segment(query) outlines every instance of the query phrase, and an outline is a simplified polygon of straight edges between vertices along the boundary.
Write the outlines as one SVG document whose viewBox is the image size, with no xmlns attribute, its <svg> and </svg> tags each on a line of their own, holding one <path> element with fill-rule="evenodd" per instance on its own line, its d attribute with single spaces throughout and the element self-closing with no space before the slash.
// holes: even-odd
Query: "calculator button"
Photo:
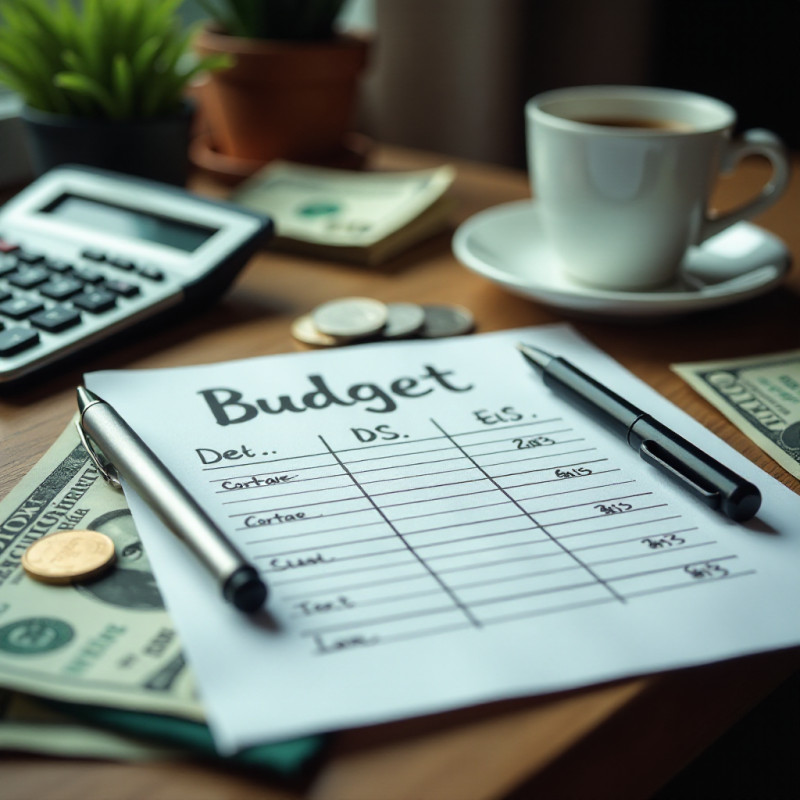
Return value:
<svg viewBox="0 0 800 800">
<path fill-rule="evenodd" d="M 8 241 L 4 239 L 0 239 L 0 253 L 10 253 L 15 251 L 19 249 L 19 245 Z"/>
<path fill-rule="evenodd" d="M 44 308 L 44 304 L 38 300 L 34 300 L 22 297 L 12 298 L 0 303 L 0 313 L 13 319 L 20 320 Z"/>
<path fill-rule="evenodd" d="M 35 264 L 44 261 L 44 254 L 34 253 L 18 249 L 15 253 L 18 262 L 28 264 Z"/>
<path fill-rule="evenodd" d="M 131 261 L 127 259 L 117 258 L 111 258 L 107 260 L 111 265 L 121 270 L 130 271 L 134 270 L 136 265 Z"/>
<path fill-rule="evenodd" d="M 0 303 L 7 300 L 12 297 L 12 294 L 6 290 L 0 289 Z"/>
<path fill-rule="evenodd" d="M 137 269 L 137 274 L 150 280 L 157 282 L 164 280 L 164 273 L 162 270 L 152 267 L 144 266 Z"/>
<path fill-rule="evenodd" d="M 126 281 L 118 280 L 106 280 L 102 287 L 115 294 L 129 298 L 136 296 L 140 293 L 140 289 L 138 285 L 130 283 Z"/>
<path fill-rule="evenodd" d="M 71 302 L 77 307 L 83 310 L 93 313 L 101 313 L 115 307 L 116 303 L 115 295 L 102 289 L 90 289 L 72 298 Z"/>
<path fill-rule="evenodd" d="M 15 274 L 8 278 L 9 283 L 19 288 L 28 289 L 38 286 L 48 280 L 50 276 L 46 270 L 40 267 L 22 268 Z"/>
<path fill-rule="evenodd" d="M 74 270 L 75 276 L 86 283 L 97 284 L 103 281 L 104 275 L 99 271 L 89 268 L 83 268 Z"/>
<path fill-rule="evenodd" d="M 7 263 L 0 263 L 0 278 L 16 271 L 17 267 L 16 262 L 9 262 Z"/>
<path fill-rule="evenodd" d="M 46 259 L 45 266 L 51 271 L 60 274 L 64 274 L 70 272 L 74 266 L 70 262 L 59 259 Z"/>
<path fill-rule="evenodd" d="M 39 333 L 28 328 L 15 327 L 4 330 L 0 333 L 0 356 L 12 356 L 35 345 L 39 342 Z"/>
<path fill-rule="evenodd" d="M 83 290 L 84 284 L 80 281 L 71 277 L 57 277 L 40 286 L 38 290 L 40 294 L 50 299 L 57 300 L 63 300 L 73 296 Z"/>
<path fill-rule="evenodd" d="M 65 306 L 56 306 L 39 312 L 30 317 L 29 322 L 36 327 L 52 333 L 57 333 L 72 327 L 80 322 L 81 316 L 79 312 Z"/>
<path fill-rule="evenodd" d="M 105 253 L 96 249 L 88 248 L 83 250 L 81 254 L 83 258 L 94 261 L 100 262 L 105 261 L 106 257 Z"/>
</svg>

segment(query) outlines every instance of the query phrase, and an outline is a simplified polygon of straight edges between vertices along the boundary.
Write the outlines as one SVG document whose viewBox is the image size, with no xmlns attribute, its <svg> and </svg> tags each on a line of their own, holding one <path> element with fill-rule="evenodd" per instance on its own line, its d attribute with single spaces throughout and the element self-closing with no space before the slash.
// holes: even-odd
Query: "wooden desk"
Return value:
<svg viewBox="0 0 800 800">
<path fill-rule="evenodd" d="M 800 649 L 544 697 L 508 702 L 337 734 L 318 771 L 300 785 L 287 786 L 254 774 L 194 764 L 124 764 L 74 761 L 7 755 L 0 758 L 0 795 L 6 800 L 37 797 L 41 800 L 104 798 L 279 800 L 302 797 L 318 800 L 462 800 L 505 797 L 521 786 L 515 798 L 645 798 L 800 665 Z M 387 273 L 269 253 L 257 255 L 224 300 L 203 315 L 89 360 L 86 369 L 171 366 L 291 351 L 290 321 L 325 300 L 342 295 L 368 295 L 387 301 L 456 302 L 473 309 L 481 331 L 559 321 L 563 314 L 511 295 L 461 267 L 451 254 L 448 235 L 442 235 L 401 257 Z M 793 490 L 800 485 L 669 371 L 669 363 L 748 355 L 799 347 L 800 277 L 795 270 L 785 285 L 769 295 L 738 306 L 680 319 L 638 325 L 573 320 L 578 330 Z M 0 400 L 0 439 L 3 453 L 0 496 L 4 496 L 30 468 L 67 424 L 74 410 L 74 388 L 80 381 L 80 370 L 74 368 L 25 393 Z M 524 174 L 489 166 L 458 162 L 456 223 L 485 208 L 530 194 Z M 757 221 L 789 243 L 795 258 L 800 257 L 800 228 L 796 223 L 800 186 L 797 173 L 787 196 Z M 724 207 L 754 192 L 764 179 L 765 169 L 758 163 L 747 163 L 733 179 L 724 179 L 717 194 Z M 443 163 L 443 157 L 382 147 L 374 156 L 374 168 L 418 168 Z M 218 193 L 219 187 L 201 183 L 199 189 Z"/>
</svg>

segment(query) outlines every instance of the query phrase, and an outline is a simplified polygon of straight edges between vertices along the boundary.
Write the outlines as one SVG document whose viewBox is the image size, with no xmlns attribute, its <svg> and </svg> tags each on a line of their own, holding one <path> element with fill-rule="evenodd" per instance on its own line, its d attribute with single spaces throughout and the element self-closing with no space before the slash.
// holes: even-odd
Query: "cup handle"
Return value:
<svg viewBox="0 0 800 800">
<path fill-rule="evenodd" d="M 780 139 L 769 131 L 762 129 L 751 129 L 729 143 L 726 151 L 722 157 L 721 172 L 732 172 L 740 160 L 746 156 L 754 154 L 765 156 L 772 165 L 773 173 L 769 181 L 754 199 L 727 213 L 712 217 L 706 216 L 700 231 L 698 244 L 740 221 L 755 216 L 776 202 L 787 186 L 790 175 L 790 165 L 785 148 Z"/>
</svg>

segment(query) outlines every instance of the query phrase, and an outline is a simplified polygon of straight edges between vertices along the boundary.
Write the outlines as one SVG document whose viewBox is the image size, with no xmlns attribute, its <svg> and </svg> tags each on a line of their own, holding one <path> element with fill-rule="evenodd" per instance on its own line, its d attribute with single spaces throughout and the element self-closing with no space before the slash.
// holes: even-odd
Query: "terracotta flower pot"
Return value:
<svg viewBox="0 0 800 800">
<path fill-rule="evenodd" d="M 350 131 L 356 102 L 359 78 L 366 64 L 369 41 L 346 35 L 329 41 L 304 42 L 250 39 L 231 36 L 206 28 L 198 36 L 195 46 L 201 55 L 227 53 L 236 60 L 231 68 L 213 73 L 202 87 L 200 95 L 205 118 L 215 147 L 226 156 L 265 162 L 278 158 L 306 161 L 323 161 L 341 151 L 346 134 Z"/>
</svg>

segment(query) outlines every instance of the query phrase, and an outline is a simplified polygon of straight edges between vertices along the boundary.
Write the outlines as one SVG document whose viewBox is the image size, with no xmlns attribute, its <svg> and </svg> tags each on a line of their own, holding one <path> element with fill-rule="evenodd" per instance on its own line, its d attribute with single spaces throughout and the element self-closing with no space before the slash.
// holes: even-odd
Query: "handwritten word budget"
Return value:
<svg viewBox="0 0 800 800">
<path fill-rule="evenodd" d="M 164 370 L 99 372 L 86 376 L 88 388 L 113 404 L 256 567 L 272 593 L 265 611 L 247 618 L 219 601 L 205 574 L 132 491 L 125 492 L 197 678 L 218 748 L 226 753 L 254 743 L 433 712 L 475 703 L 556 690 L 799 644 L 800 625 L 792 611 L 800 601 L 800 538 L 792 521 L 800 510 L 798 498 L 565 326 L 549 326 L 449 340 L 372 345 Z M 653 413 L 760 487 L 764 500 L 756 520 L 734 524 L 669 483 L 612 434 L 554 395 L 526 365 L 514 346 L 521 340 L 562 354 Z"/>
</svg>

